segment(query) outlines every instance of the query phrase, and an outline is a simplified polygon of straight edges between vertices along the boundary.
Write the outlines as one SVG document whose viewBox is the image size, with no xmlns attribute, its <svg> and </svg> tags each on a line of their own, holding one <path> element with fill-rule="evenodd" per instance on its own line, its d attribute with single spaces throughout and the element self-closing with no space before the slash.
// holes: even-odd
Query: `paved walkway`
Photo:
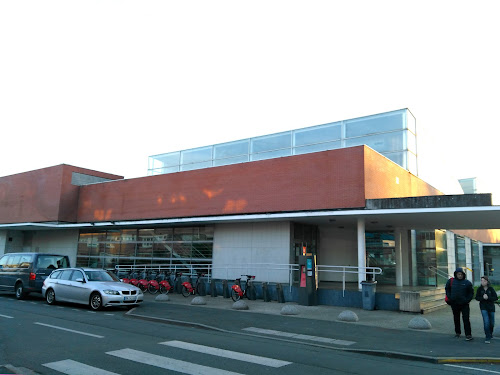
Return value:
<svg viewBox="0 0 500 375">
<path fill-rule="evenodd" d="M 249 306 L 248 310 L 233 310 L 233 300 L 220 297 L 204 296 L 205 305 L 192 305 L 193 295 L 186 298 L 178 294 L 168 294 L 169 301 L 158 302 L 156 296 L 146 294 L 144 304 L 128 313 L 129 317 L 157 320 L 166 322 L 255 335 L 266 336 L 284 340 L 301 341 L 310 345 L 328 346 L 340 350 L 358 351 L 373 354 L 442 363 L 471 362 L 500 363 L 500 333 L 497 327 L 495 332 L 499 339 L 494 339 L 490 345 L 485 344 L 482 320 L 477 301 L 471 302 L 471 322 L 474 341 L 466 342 L 463 335 L 460 339 L 454 338 L 454 332 L 451 309 L 447 307 L 424 315 L 419 314 L 376 310 L 370 311 L 354 308 L 327 306 L 301 306 L 294 303 L 279 304 L 275 301 L 269 302 L 243 300 Z M 432 328 L 428 330 L 416 330 L 408 328 L 409 321 L 416 317 L 425 318 L 430 322 Z M 354 312 L 359 318 L 359 322 L 344 322 L 338 320 L 339 313 L 348 310 Z M 281 315 L 284 305 L 294 306 L 298 310 L 298 315 Z"/>
</svg>

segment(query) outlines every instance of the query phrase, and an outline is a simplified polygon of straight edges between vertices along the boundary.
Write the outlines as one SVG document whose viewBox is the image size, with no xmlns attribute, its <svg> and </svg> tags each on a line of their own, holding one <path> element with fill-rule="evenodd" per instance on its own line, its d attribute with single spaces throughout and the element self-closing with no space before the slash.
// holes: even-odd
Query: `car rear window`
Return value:
<svg viewBox="0 0 500 375">
<path fill-rule="evenodd" d="M 37 268 L 45 268 L 50 269 L 65 268 L 69 267 L 69 265 L 65 256 L 50 255 L 41 255 L 38 257 L 37 264 Z"/>
</svg>

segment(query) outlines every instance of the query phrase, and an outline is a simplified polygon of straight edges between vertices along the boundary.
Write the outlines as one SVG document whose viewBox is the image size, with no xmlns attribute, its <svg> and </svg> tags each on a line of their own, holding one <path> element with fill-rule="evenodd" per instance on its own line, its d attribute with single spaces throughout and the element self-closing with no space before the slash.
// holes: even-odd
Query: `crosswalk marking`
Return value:
<svg viewBox="0 0 500 375">
<path fill-rule="evenodd" d="M 351 341 L 334 339 L 322 337 L 306 335 L 280 331 L 267 329 L 263 329 L 254 327 L 246 327 L 248 328 L 243 328 L 243 330 L 257 333 L 287 337 L 298 339 L 313 341 L 332 344 L 338 345 L 342 345 L 347 346 L 355 344 L 356 342 Z"/>
<path fill-rule="evenodd" d="M 161 368 L 191 375 L 243 375 L 238 373 L 205 366 L 183 361 L 173 359 L 127 348 L 127 349 L 112 351 L 105 353 L 113 356 Z"/>
<path fill-rule="evenodd" d="M 159 344 L 189 350 L 216 356 L 237 360 L 249 362 L 276 368 L 291 364 L 291 362 L 284 361 L 271 358 L 264 357 L 247 354 L 244 353 L 226 350 L 212 347 L 195 344 L 179 341 L 169 341 L 165 342 L 162 342 Z"/>
<path fill-rule="evenodd" d="M 0 317 L 7 318 L 8 318 L 12 319 L 13 317 L 12 316 L 4 315 L 0 314 Z"/>
<path fill-rule="evenodd" d="M 70 360 L 63 360 L 61 361 L 43 364 L 43 366 L 47 367 L 62 373 L 70 375 L 120 375 L 116 373 L 104 370 L 91 366 L 76 361 Z"/>
<path fill-rule="evenodd" d="M 74 330 L 56 326 L 42 323 L 38 322 L 35 322 L 34 324 L 48 327 L 66 331 L 79 334 L 85 335 L 98 338 L 104 338 L 104 336 L 97 335 L 79 331 Z"/>
</svg>

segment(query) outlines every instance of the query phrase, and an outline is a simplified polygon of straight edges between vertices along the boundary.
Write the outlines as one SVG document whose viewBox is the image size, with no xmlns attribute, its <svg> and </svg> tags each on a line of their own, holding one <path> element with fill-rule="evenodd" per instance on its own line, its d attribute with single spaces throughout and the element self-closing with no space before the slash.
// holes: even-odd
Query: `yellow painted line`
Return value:
<svg viewBox="0 0 500 375">
<path fill-rule="evenodd" d="M 441 364 L 450 363 L 500 363 L 500 358 L 496 357 L 485 357 L 481 358 L 473 357 L 465 357 L 461 358 L 439 358 L 437 359 L 437 363 Z"/>
</svg>

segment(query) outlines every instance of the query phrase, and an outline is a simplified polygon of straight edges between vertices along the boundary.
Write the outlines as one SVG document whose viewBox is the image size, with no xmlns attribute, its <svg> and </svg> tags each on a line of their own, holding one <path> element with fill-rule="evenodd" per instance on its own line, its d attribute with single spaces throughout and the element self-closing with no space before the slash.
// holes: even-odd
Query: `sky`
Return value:
<svg viewBox="0 0 500 375">
<path fill-rule="evenodd" d="M 500 31 L 500 1 L 402 1 L 293 1 L 129 1 L 125 0 L 0 1 L 0 177 L 61 164 L 66 164 L 133 178 L 147 176 L 148 156 L 407 108 L 416 116 L 419 168 L 419 177 L 447 194 L 462 193 L 456 179 L 477 177 L 479 192 L 493 194 L 494 203 L 500 204 L 500 174 L 497 166 L 499 150 L 500 58 L 498 51 Z"/>
</svg>

